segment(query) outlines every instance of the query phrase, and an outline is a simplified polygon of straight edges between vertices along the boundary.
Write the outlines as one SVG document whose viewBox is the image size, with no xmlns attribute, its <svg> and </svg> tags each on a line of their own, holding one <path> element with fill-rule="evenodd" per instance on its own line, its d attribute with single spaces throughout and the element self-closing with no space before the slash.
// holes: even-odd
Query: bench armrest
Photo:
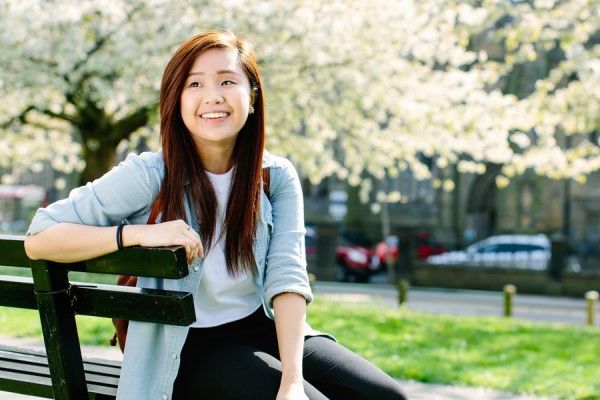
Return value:
<svg viewBox="0 0 600 400">
<path fill-rule="evenodd" d="M 89 272 L 106 274 L 175 279 L 179 279 L 187 276 L 189 272 L 184 247 L 174 247 L 152 248 L 134 247 L 126 248 L 119 251 L 86 261 L 66 264 L 52 262 L 48 262 L 50 268 L 58 268 L 62 266 L 69 271 Z M 18 236 L 0 235 L 0 265 L 28 268 L 32 267 L 24 249 L 24 236 Z"/>
</svg>

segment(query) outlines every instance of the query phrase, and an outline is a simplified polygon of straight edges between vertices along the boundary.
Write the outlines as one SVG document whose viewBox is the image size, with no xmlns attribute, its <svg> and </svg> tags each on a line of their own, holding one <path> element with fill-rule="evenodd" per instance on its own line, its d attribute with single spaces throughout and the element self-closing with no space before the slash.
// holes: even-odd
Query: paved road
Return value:
<svg viewBox="0 0 600 400">
<path fill-rule="evenodd" d="M 500 292 L 412 287 L 409 292 L 407 307 L 413 310 L 443 314 L 500 316 L 503 312 L 503 294 Z M 514 301 L 514 316 L 518 319 L 580 325 L 586 325 L 586 300 L 563 297 L 529 295 L 516 293 Z M 396 288 L 388 284 L 357 284 L 351 283 L 317 282 L 315 286 L 315 295 L 322 293 L 334 298 L 338 297 L 347 301 L 366 302 L 374 302 L 396 308 L 398 303 Z M 595 323 L 600 326 L 599 317 Z M 600 316 L 600 309 L 596 312 Z"/>
</svg>

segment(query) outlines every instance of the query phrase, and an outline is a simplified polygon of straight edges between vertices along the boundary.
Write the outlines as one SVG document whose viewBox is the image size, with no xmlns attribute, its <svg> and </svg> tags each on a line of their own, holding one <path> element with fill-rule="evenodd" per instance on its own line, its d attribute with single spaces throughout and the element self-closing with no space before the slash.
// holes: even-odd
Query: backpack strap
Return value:
<svg viewBox="0 0 600 400">
<path fill-rule="evenodd" d="M 270 167 L 266 167 L 262 169 L 263 173 L 263 189 L 268 199 L 270 200 Z"/>
</svg>

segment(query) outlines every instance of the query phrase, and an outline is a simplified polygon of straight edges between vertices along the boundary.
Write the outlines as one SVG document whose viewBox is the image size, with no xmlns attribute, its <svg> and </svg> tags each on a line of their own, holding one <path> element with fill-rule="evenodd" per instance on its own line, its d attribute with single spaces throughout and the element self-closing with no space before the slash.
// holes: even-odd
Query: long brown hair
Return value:
<svg viewBox="0 0 600 400">
<path fill-rule="evenodd" d="M 247 43 L 228 31 L 211 31 L 191 37 L 179 47 L 165 68 L 161 84 L 160 97 L 161 140 L 165 169 L 164 180 L 152 210 L 162 213 L 162 221 L 185 219 L 183 196 L 185 185 L 189 183 L 191 201 L 201 222 L 200 236 L 206 253 L 213 244 L 216 222 L 217 202 L 215 192 L 207 175 L 192 138 L 182 120 L 180 109 L 180 98 L 188 74 L 197 57 L 211 48 L 222 48 L 236 51 L 240 63 L 248 78 L 254 95 L 254 113 L 249 115 L 246 122 L 238 134 L 232 156 L 235 164 L 230 195 L 226 211 L 223 232 L 226 232 L 225 252 L 228 274 L 235 276 L 242 272 L 256 273 L 253 250 L 260 203 L 262 158 L 265 139 L 265 112 L 259 70 L 255 54 Z"/>
</svg>

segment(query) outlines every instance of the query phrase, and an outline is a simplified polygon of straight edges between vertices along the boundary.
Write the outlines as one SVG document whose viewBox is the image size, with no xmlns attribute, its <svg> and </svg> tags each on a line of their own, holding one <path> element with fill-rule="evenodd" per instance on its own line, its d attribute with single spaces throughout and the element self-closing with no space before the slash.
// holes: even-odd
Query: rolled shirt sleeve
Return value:
<svg viewBox="0 0 600 400">
<path fill-rule="evenodd" d="M 63 222 L 96 226 L 108 226 L 117 225 L 126 218 L 145 211 L 149 208 L 157 194 L 160 187 L 159 175 L 162 170 L 162 154 L 147 152 L 140 155 L 130 154 L 125 160 L 101 177 L 78 188 L 72 190 L 67 198 L 55 202 L 44 208 L 38 209 L 27 231 L 27 235 L 39 233 L 52 226 Z"/>
<path fill-rule="evenodd" d="M 270 200 L 272 208 L 273 227 L 266 259 L 265 294 L 267 303 L 272 309 L 272 301 L 275 296 L 282 293 L 291 292 L 302 295 L 309 304 L 314 299 L 308 280 L 305 249 L 305 233 L 302 189 L 298 175 L 292 164 L 288 160 L 282 159 L 283 167 L 272 169 L 271 181 L 277 183 L 277 187 L 272 187 Z M 274 173 L 281 174 L 276 177 Z"/>
</svg>

